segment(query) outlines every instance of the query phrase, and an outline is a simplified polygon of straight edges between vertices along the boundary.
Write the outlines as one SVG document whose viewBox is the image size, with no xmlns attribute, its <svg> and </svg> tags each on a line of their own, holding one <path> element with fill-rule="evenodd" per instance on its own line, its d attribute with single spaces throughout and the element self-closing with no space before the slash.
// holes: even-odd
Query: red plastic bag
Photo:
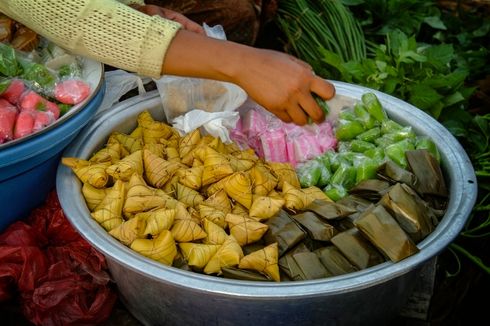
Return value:
<svg viewBox="0 0 490 326">
<path fill-rule="evenodd" d="M 64 215 L 54 190 L 48 197 L 44 205 L 34 210 L 26 221 L 18 221 L 8 227 L 0 237 L 0 303 L 17 297 L 26 318 L 35 325 L 91 325 L 98 324 L 109 318 L 117 298 L 108 273 L 105 258 L 92 247 L 74 230 Z"/>
</svg>

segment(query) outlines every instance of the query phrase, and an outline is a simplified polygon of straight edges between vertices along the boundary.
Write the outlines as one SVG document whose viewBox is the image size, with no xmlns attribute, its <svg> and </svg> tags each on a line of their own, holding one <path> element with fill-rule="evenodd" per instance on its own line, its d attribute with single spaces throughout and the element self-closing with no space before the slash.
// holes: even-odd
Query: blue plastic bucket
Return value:
<svg viewBox="0 0 490 326">
<path fill-rule="evenodd" d="M 63 151 L 95 114 L 103 99 L 105 92 L 105 86 L 103 82 L 96 95 L 86 104 L 82 110 L 49 132 L 41 134 L 26 142 L 0 150 L 0 232 L 13 222 L 27 217 L 32 210 L 44 202 L 49 192 L 54 189 L 57 169 Z"/>
</svg>

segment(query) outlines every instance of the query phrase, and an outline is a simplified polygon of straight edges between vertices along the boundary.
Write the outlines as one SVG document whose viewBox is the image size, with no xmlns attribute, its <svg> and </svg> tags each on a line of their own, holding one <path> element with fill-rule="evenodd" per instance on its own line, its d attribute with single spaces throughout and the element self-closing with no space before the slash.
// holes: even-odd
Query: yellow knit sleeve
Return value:
<svg viewBox="0 0 490 326">
<path fill-rule="evenodd" d="M 160 77 L 162 63 L 166 52 L 171 42 L 181 25 L 173 21 L 156 16 L 148 16 L 114 0 L 0 0 L 0 11 L 30 28 L 60 46 L 75 54 L 85 56 L 109 65 L 147 76 L 156 78 Z"/>
<path fill-rule="evenodd" d="M 146 4 L 144 2 L 144 0 L 117 0 L 121 3 L 128 5 L 135 4 L 142 5 Z"/>
</svg>

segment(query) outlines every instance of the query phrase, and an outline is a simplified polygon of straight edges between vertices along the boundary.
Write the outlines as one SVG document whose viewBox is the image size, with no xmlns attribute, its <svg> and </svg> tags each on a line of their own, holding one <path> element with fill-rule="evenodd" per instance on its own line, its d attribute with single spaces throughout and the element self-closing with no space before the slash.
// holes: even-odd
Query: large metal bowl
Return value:
<svg viewBox="0 0 490 326">
<path fill-rule="evenodd" d="M 476 200 L 477 186 L 472 165 L 460 144 L 444 127 L 428 115 L 407 103 L 382 93 L 376 93 L 391 118 L 403 124 L 412 126 L 417 134 L 430 136 L 438 146 L 441 153 L 443 168 L 450 190 L 450 198 L 446 214 L 434 231 L 418 245 L 420 252 L 397 263 L 386 262 L 364 270 L 340 276 L 317 280 L 281 283 L 256 282 L 232 280 L 185 271 L 165 266 L 142 256 L 126 247 L 113 238 L 91 218 L 81 193 L 81 184 L 69 169 L 60 165 L 57 174 L 57 189 L 61 204 L 68 218 L 78 231 L 97 249 L 105 255 L 112 275 L 119 289 L 121 299 L 137 319 L 149 325 L 375 325 L 388 323 L 395 317 L 406 302 L 411 293 L 420 269 L 426 262 L 440 253 L 460 232 Z M 115 130 L 127 132 L 136 126 L 136 117 L 142 111 L 147 109 L 157 118 L 163 118 L 164 114 L 158 93 L 150 92 L 143 96 L 133 98 L 119 104 L 94 119 L 80 134 L 63 155 L 85 158 L 105 144 L 108 135 Z M 334 109 L 344 104 L 359 99 L 363 93 L 373 90 L 340 82 L 334 82 L 338 96 L 329 105 Z"/>
</svg>

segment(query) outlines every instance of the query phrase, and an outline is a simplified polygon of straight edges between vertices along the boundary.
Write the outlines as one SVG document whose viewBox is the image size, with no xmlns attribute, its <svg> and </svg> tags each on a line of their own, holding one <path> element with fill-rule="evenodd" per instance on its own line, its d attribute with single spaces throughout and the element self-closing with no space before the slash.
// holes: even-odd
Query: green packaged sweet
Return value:
<svg viewBox="0 0 490 326">
<path fill-rule="evenodd" d="M 354 108 L 352 107 L 346 107 L 341 109 L 338 116 L 339 120 L 342 120 L 353 121 L 357 118 L 354 112 Z"/>
<path fill-rule="evenodd" d="M 379 127 L 374 127 L 356 136 L 356 139 L 372 143 L 378 138 L 381 136 L 381 128 Z"/>
<path fill-rule="evenodd" d="M 354 165 L 356 169 L 356 184 L 358 184 L 362 181 L 370 179 L 375 179 L 377 174 L 377 170 L 380 164 L 376 161 L 370 158 L 366 157 L 363 158 L 356 161 Z"/>
<path fill-rule="evenodd" d="M 418 149 L 425 149 L 429 151 L 437 160 L 440 164 L 441 159 L 440 154 L 435 143 L 428 137 L 426 136 L 418 136 L 416 140 L 415 148 Z"/>
<path fill-rule="evenodd" d="M 337 201 L 348 195 L 348 193 L 346 189 L 342 185 L 330 184 L 323 189 L 323 191 L 331 200 L 336 201 Z"/>
<path fill-rule="evenodd" d="M 362 102 L 364 105 L 366 109 L 374 118 L 380 122 L 381 122 L 387 119 L 387 115 L 377 97 L 374 93 L 370 92 L 368 93 L 364 93 L 361 97 Z"/>
<path fill-rule="evenodd" d="M 365 128 L 366 129 L 370 129 L 374 127 L 375 127 L 378 122 L 365 108 L 361 103 L 357 103 L 354 107 L 354 111 L 356 118 L 356 120 L 361 122 Z"/>
<path fill-rule="evenodd" d="M 386 156 L 394 162 L 401 167 L 405 169 L 407 168 L 407 162 L 405 152 L 409 150 L 414 150 L 415 148 L 413 141 L 409 139 L 406 139 L 390 145 L 385 148 L 385 152 Z"/>
<path fill-rule="evenodd" d="M 381 124 L 381 133 L 384 134 L 388 134 L 399 130 L 403 128 L 403 126 L 396 122 L 390 119 L 385 119 Z"/>
<path fill-rule="evenodd" d="M 388 146 L 397 142 L 396 135 L 393 133 L 387 133 L 389 134 L 385 134 L 380 137 L 376 139 L 375 138 L 375 143 L 378 147 L 385 148 Z"/>
<path fill-rule="evenodd" d="M 296 172 L 301 185 L 301 187 L 305 188 L 317 185 L 321 175 L 321 169 L 320 171 L 321 164 L 315 160 L 311 160 L 304 163 L 300 164 L 296 167 Z"/>
<path fill-rule="evenodd" d="M 396 131 L 392 132 L 393 137 L 396 141 L 400 141 L 404 139 L 411 139 L 415 140 L 416 139 L 416 135 L 413 131 L 411 126 L 406 126 Z"/>
<path fill-rule="evenodd" d="M 350 143 L 350 149 L 354 152 L 363 153 L 368 150 L 376 148 L 376 146 L 372 143 L 368 142 L 358 139 L 353 139 Z"/>
<path fill-rule="evenodd" d="M 339 167 L 333 174 L 330 180 L 330 184 L 340 185 L 347 189 L 348 189 L 354 186 L 356 182 L 356 168 L 352 165 L 344 163 L 339 166 Z"/>
<path fill-rule="evenodd" d="M 354 138 L 358 135 L 365 131 L 365 128 L 361 122 L 355 120 L 353 121 L 346 120 L 340 119 L 338 124 L 336 128 L 336 136 L 339 141 L 343 141 L 350 140 Z"/>
<path fill-rule="evenodd" d="M 321 157 L 316 158 L 315 160 L 319 162 L 320 166 L 319 168 L 320 170 L 320 177 L 317 183 L 318 188 L 319 187 L 323 187 L 325 186 L 329 183 L 332 173 L 330 169 L 330 165 L 329 161 L 321 156 Z"/>
<path fill-rule="evenodd" d="M 385 161 L 385 153 L 384 149 L 380 147 L 378 147 L 371 149 L 367 150 L 363 153 L 366 157 L 370 158 L 379 163 L 381 163 Z"/>
</svg>

